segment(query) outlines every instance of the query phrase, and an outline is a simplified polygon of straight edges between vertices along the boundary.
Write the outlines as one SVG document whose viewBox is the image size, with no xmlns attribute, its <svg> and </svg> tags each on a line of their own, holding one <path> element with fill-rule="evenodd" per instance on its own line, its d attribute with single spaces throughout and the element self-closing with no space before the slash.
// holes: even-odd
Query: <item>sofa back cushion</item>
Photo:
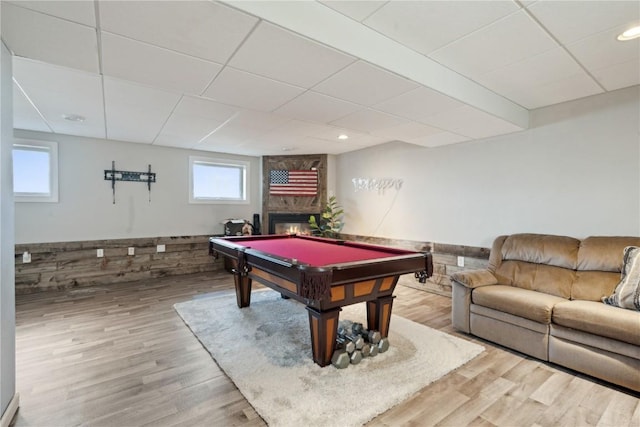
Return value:
<svg viewBox="0 0 640 427">
<path fill-rule="evenodd" d="M 543 292 L 565 298 L 571 298 L 571 286 L 575 279 L 575 270 L 577 263 L 580 240 L 569 237 L 562 236 L 531 234 L 515 234 L 505 238 L 500 246 L 501 262 L 497 263 L 494 272 L 500 284 L 509 285 L 531 290 Z"/>
<path fill-rule="evenodd" d="M 576 281 L 572 284 L 571 299 L 593 301 L 600 301 L 604 297 L 611 295 L 619 282 L 623 263 L 623 256 L 624 248 L 628 246 L 640 246 L 640 237 L 600 236 L 592 236 L 582 240 L 578 254 Z"/>
<path fill-rule="evenodd" d="M 569 299 L 571 295 L 571 286 L 575 278 L 576 273 L 574 270 L 548 265 L 520 261 L 504 260 L 494 274 L 499 284 L 508 285 L 530 290 L 542 292 L 552 295 Z"/>
<path fill-rule="evenodd" d="M 640 237 L 595 236 L 586 238 L 581 242 L 578 254 L 577 270 L 586 271 L 606 271 L 610 272 L 621 273 L 623 262 L 623 252 L 625 247 L 632 246 L 640 246 Z"/>
<path fill-rule="evenodd" d="M 578 251 L 580 247 L 580 240 L 574 238 L 563 236 L 532 234 L 515 234 L 506 238 L 502 246 L 502 260 L 514 260 L 532 263 L 550 265 L 570 269 L 576 269 L 578 258 Z"/>
<path fill-rule="evenodd" d="M 620 281 L 620 273 L 604 271 L 577 271 L 575 280 L 571 288 L 571 300 L 600 301 L 603 297 L 611 295 Z"/>
<path fill-rule="evenodd" d="M 611 295 L 619 282 L 623 261 L 623 249 L 628 246 L 640 246 L 640 237 L 596 236 L 588 237 L 581 241 L 571 237 L 534 234 L 516 234 L 508 236 L 500 236 L 495 239 L 490 256 L 489 268 L 498 279 L 498 283 L 546 293 L 570 299 L 593 301 L 601 301 L 602 297 Z"/>
</svg>

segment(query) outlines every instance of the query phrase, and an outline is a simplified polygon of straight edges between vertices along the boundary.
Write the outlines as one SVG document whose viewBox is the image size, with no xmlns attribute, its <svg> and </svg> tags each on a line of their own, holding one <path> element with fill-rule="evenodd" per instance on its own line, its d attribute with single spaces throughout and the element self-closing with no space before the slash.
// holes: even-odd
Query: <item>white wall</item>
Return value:
<svg viewBox="0 0 640 427">
<path fill-rule="evenodd" d="M 4 414 L 15 393 L 15 286 L 14 249 L 14 213 L 11 160 L 13 116 L 12 111 L 12 80 L 11 57 L 10 53 L 4 44 L 0 42 L 0 212 L 0 414 Z M 11 413 L 7 413 L 2 419 L 3 423 L 10 420 Z"/>
<path fill-rule="evenodd" d="M 21 139 L 53 140 L 58 142 L 59 172 L 59 203 L 16 203 L 16 243 L 72 241 L 142 237 L 218 234 L 223 232 L 222 221 L 229 218 L 241 218 L 251 220 L 254 213 L 261 213 L 261 165 L 259 157 L 246 157 L 129 143 L 15 130 L 15 137 Z M 237 159 L 250 162 L 250 204 L 188 204 L 188 160 L 190 155 Z M 111 160 L 115 160 L 116 170 L 146 171 L 150 163 L 157 181 L 151 185 L 151 203 L 146 183 L 136 182 L 116 182 L 116 204 L 112 203 L 111 182 L 104 180 L 104 169 L 111 169 Z"/>
<path fill-rule="evenodd" d="M 567 235 L 580 238 L 592 235 L 640 235 L 640 86 L 532 111 L 531 128 L 525 131 L 484 140 L 435 148 L 427 148 L 396 142 L 340 155 L 337 160 L 337 195 L 346 212 L 344 233 L 486 247 L 500 234 L 527 232 Z M 382 194 L 364 191 L 355 192 L 350 179 L 359 177 L 404 179 L 400 191 L 389 190 Z"/>
</svg>

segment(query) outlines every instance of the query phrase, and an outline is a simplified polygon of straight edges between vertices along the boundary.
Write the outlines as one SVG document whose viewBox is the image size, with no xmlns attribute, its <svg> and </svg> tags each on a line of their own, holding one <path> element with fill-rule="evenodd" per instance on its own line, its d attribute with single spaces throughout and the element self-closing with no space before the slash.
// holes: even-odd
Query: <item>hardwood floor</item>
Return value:
<svg viewBox="0 0 640 427">
<path fill-rule="evenodd" d="M 174 312 L 173 304 L 217 291 L 233 293 L 232 277 L 225 273 L 206 273 L 142 281 L 92 288 L 17 296 L 16 301 L 16 340 L 17 390 L 20 394 L 20 408 L 14 426 L 171 426 L 266 425 Z M 461 426 L 640 426 L 640 396 L 544 363 L 455 331 L 450 327 L 450 298 L 402 286 L 397 286 L 394 313 L 462 338 L 481 343 L 487 350 L 466 365 L 423 389 L 411 399 L 393 408 L 370 422 L 370 426 L 425 426 L 438 425 Z"/>
</svg>

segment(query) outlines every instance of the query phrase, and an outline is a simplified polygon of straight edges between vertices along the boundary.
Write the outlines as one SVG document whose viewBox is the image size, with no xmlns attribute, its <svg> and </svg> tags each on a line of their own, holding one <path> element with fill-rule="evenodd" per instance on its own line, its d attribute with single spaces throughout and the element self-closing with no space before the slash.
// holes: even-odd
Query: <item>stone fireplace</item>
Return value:
<svg viewBox="0 0 640 427">
<path fill-rule="evenodd" d="M 300 213 L 269 213 L 269 219 L 268 234 L 288 234 L 311 235 L 311 230 L 308 221 L 311 215 L 315 216 L 317 221 L 319 220 L 320 214 Z"/>
</svg>

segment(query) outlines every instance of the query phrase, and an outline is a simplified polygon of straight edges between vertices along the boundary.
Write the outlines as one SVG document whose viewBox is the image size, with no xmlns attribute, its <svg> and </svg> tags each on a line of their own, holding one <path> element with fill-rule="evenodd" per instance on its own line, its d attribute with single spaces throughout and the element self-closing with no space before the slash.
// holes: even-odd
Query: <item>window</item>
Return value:
<svg viewBox="0 0 640 427">
<path fill-rule="evenodd" d="M 58 166 L 57 143 L 45 141 L 24 141 L 13 145 L 12 155 L 13 165 L 13 189 L 16 202 L 58 202 Z"/>
<path fill-rule="evenodd" d="M 192 156 L 189 158 L 190 168 L 190 203 L 237 203 L 244 204 L 249 202 L 248 195 L 248 191 L 247 178 L 249 170 L 249 163 L 235 160 L 226 160 Z"/>
</svg>

